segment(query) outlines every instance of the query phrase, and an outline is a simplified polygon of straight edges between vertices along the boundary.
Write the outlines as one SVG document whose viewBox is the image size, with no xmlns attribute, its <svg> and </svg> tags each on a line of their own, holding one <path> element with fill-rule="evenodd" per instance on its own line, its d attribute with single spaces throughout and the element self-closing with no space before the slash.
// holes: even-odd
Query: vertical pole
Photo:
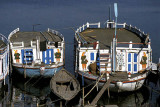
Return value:
<svg viewBox="0 0 160 107">
<path fill-rule="evenodd" d="M 24 47 L 25 60 L 26 64 L 25 66 L 24 64 L 24 78 L 26 78 L 26 68 L 27 62 L 26 55 L 26 51 Z"/>
<path fill-rule="evenodd" d="M 113 70 L 115 73 L 116 67 L 116 38 L 113 38 Z"/>
<path fill-rule="evenodd" d="M 60 107 L 64 107 L 62 105 L 62 101 L 60 101 Z"/>
<path fill-rule="evenodd" d="M 83 102 L 83 107 L 84 105 L 84 76 L 83 75 L 85 74 L 82 74 L 82 84 L 83 90 L 82 94 Z"/>
</svg>

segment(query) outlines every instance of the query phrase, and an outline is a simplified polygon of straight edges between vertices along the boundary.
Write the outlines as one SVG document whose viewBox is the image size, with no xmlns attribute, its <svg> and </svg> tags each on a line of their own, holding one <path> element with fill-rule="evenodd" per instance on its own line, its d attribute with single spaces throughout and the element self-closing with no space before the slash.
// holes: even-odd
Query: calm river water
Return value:
<svg viewBox="0 0 160 107">
<path fill-rule="evenodd" d="M 125 22 L 129 24 L 133 25 L 145 32 L 149 34 L 151 39 L 152 44 L 153 62 L 157 63 L 160 56 L 160 34 L 159 30 L 160 20 L 160 0 L 97 0 L 0 0 L 0 33 L 7 37 L 10 32 L 19 27 L 23 31 L 32 31 L 33 24 L 41 24 L 35 27 L 35 31 L 43 31 L 50 28 L 60 31 L 64 35 L 66 44 L 66 57 L 65 61 L 67 70 L 74 74 L 73 65 L 73 57 L 74 59 L 73 50 L 73 45 L 74 31 L 69 27 L 74 27 L 74 29 L 88 22 L 101 22 L 102 27 L 105 27 L 105 21 L 108 20 L 109 10 L 109 4 L 112 8 L 112 18 L 114 21 L 113 3 L 116 2 L 118 3 L 118 22 L 122 23 Z M 9 104 L 16 107 L 23 106 L 28 107 L 41 105 L 42 106 L 50 106 L 48 107 L 60 106 L 60 102 L 59 98 L 54 95 L 50 90 L 49 85 L 49 80 L 44 81 L 42 80 L 36 82 L 36 80 L 29 83 L 25 84 L 26 80 L 21 80 L 16 76 L 10 79 L 8 78 L 5 85 L 1 85 L 0 98 L 0 106 Z M 146 81 L 146 85 L 140 90 L 136 92 L 130 93 L 122 93 L 118 94 L 112 93 L 109 99 L 107 91 L 101 98 L 98 103 L 98 105 L 104 105 L 111 104 L 117 105 L 121 107 L 138 107 L 146 105 L 152 107 L 160 107 L 160 78 L 152 74 L 150 79 Z M 69 102 L 62 101 L 63 105 L 70 106 L 79 106 L 80 102 L 81 92 L 76 98 Z M 94 93 L 96 93 L 96 89 L 91 95 L 86 98 L 86 103 L 94 98 Z"/>
</svg>

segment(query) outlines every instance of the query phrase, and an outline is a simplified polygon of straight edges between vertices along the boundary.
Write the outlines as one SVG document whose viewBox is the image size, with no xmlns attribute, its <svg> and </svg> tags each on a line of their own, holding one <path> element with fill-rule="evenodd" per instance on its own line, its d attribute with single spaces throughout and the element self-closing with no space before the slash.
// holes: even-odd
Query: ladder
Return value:
<svg viewBox="0 0 160 107">
<path fill-rule="evenodd" d="M 100 50 L 99 58 L 100 68 L 100 72 L 104 72 L 108 71 L 111 72 L 111 54 L 107 52 L 101 52 Z"/>
</svg>

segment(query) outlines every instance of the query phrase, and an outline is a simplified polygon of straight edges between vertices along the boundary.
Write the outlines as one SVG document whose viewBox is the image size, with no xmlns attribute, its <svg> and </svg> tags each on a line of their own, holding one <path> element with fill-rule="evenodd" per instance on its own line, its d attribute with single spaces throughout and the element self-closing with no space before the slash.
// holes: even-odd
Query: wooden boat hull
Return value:
<svg viewBox="0 0 160 107">
<path fill-rule="evenodd" d="M 129 79 L 131 80 L 119 82 L 112 80 L 110 84 L 109 89 L 111 92 L 124 92 L 131 91 L 135 91 L 141 88 L 144 82 L 148 72 L 145 73 L 136 77 Z M 94 76 L 90 74 L 84 73 L 82 71 L 78 71 L 78 75 L 79 75 L 81 79 L 83 74 L 84 80 L 84 82 L 88 85 L 93 83 L 94 86 L 97 81 L 98 77 L 99 76 Z M 98 84 L 98 88 L 102 88 L 105 82 L 106 82 L 105 78 L 102 78 Z"/>
<path fill-rule="evenodd" d="M 80 85 L 78 81 L 74 76 L 64 69 L 61 69 L 60 71 L 53 76 L 50 82 L 50 88 L 51 88 L 53 93 L 57 95 L 59 97 L 63 99 L 68 101 L 72 99 L 77 95 L 80 90 Z"/>
<path fill-rule="evenodd" d="M 62 69 L 63 66 L 59 66 L 54 68 L 46 68 L 46 69 L 42 71 L 41 68 L 42 67 L 32 67 L 28 68 L 20 67 L 13 66 L 13 70 L 23 76 L 26 74 L 26 77 L 32 78 L 30 77 L 37 78 L 41 76 L 43 76 L 45 78 L 50 78 L 57 72 Z"/>
</svg>

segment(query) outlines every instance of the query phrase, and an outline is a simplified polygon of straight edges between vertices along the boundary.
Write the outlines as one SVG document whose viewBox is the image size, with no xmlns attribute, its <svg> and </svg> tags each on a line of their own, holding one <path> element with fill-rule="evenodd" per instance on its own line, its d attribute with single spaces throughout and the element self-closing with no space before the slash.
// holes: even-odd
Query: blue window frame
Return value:
<svg viewBox="0 0 160 107">
<path fill-rule="evenodd" d="M 91 60 L 94 60 L 94 53 L 90 53 L 90 56 Z"/>
<path fill-rule="evenodd" d="M 137 71 L 137 64 L 134 64 L 134 71 Z"/>
<path fill-rule="evenodd" d="M 131 71 L 131 64 L 128 64 L 128 71 Z"/>
<path fill-rule="evenodd" d="M 137 53 L 134 53 L 134 62 L 137 62 Z"/>
<path fill-rule="evenodd" d="M 128 62 L 131 62 L 131 53 L 128 53 Z"/>
</svg>

